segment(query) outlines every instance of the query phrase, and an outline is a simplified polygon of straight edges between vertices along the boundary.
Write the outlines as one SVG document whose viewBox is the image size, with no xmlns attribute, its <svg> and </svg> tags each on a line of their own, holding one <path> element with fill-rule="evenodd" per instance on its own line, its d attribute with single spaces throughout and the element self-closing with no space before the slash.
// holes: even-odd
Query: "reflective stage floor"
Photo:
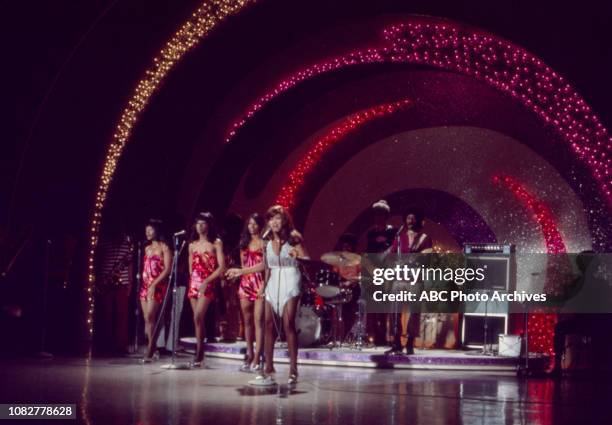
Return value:
<svg viewBox="0 0 612 425">
<path fill-rule="evenodd" d="M 77 404 L 77 420 L 64 422 L 100 425 L 117 424 L 362 424 L 606 424 L 612 423 L 612 384 L 604 377 L 556 380 L 502 376 L 483 372 L 404 370 L 300 366 L 300 383 L 292 390 L 286 386 L 287 365 L 277 365 L 277 387 L 269 389 L 252 388 L 246 384 L 253 375 L 238 372 L 239 361 L 215 358 L 207 359 L 207 368 L 199 370 L 168 370 L 160 368 L 168 359 L 149 365 L 141 365 L 128 358 L 69 359 L 58 358 L 47 360 L 24 359 L 6 360 L 0 372 L 0 403 L 73 403 Z M 46 421 L 56 424 L 64 421 Z"/>
</svg>

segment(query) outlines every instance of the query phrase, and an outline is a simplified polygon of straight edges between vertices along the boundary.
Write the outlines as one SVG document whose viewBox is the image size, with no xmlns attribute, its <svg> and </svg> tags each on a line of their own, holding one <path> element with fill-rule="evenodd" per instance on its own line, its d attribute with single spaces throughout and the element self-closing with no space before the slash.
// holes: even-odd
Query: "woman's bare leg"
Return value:
<svg viewBox="0 0 612 425">
<path fill-rule="evenodd" d="M 300 297 L 293 297 L 286 302 L 283 313 L 283 324 L 289 352 L 290 362 L 290 375 L 297 375 L 297 357 L 298 351 L 297 338 L 297 334 L 295 326 L 295 320 L 299 298 Z"/>
<path fill-rule="evenodd" d="M 249 364 L 253 361 L 254 355 L 253 345 L 254 339 L 254 324 L 253 320 L 254 312 L 254 303 L 246 299 L 240 298 L 240 305 L 242 313 L 244 327 L 244 335 L 246 343 L 246 359 L 245 363 Z"/>
<path fill-rule="evenodd" d="M 263 299 L 257 299 L 254 303 L 254 318 L 255 340 L 255 347 L 254 356 L 252 360 L 252 365 L 257 365 L 260 361 L 263 350 L 263 346 L 262 342 L 263 340 L 264 324 L 265 302 Z"/>
<path fill-rule="evenodd" d="M 275 339 L 274 324 L 274 312 L 272 307 L 270 303 L 266 301 L 265 304 L 265 367 L 265 373 L 273 373 L 274 371 L 273 356 Z"/>
<path fill-rule="evenodd" d="M 211 301 L 210 299 L 203 297 L 196 299 L 190 298 L 190 301 L 194 316 L 194 323 L 196 338 L 196 349 L 195 362 L 202 362 L 204 355 L 203 343 L 204 344 L 205 331 L 204 318 Z"/>
<path fill-rule="evenodd" d="M 161 304 L 154 300 L 141 300 L 141 305 L 143 313 L 144 324 L 144 328 L 148 341 L 147 349 L 145 354 L 145 358 L 150 358 L 153 356 L 155 349 L 155 344 L 153 332 L 156 323 L 157 317 Z"/>
</svg>

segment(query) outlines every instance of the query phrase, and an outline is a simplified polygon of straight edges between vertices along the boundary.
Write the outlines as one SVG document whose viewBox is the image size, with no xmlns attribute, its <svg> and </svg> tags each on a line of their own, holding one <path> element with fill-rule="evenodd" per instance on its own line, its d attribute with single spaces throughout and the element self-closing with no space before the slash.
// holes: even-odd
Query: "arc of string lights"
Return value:
<svg viewBox="0 0 612 425">
<path fill-rule="evenodd" d="M 191 15 L 165 45 L 154 59 L 151 65 L 145 72 L 143 77 L 138 83 L 120 118 L 107 151 L 96 195 L 93 211 L 90 232 L 87 281 L 87 297 L 88 307 L 86 321 L 90 338 L 93 334 L 93 324 L 94 304 L 93 289 L 95 281 L 94 266 L 94 261 L 103 209 L 108 193 L 119 159 L 137 121 L 163 80 L 188 51 L 192 49 L 218 25 L 228 17 L 238 12 L 257 0 L 205 0 Z"/>
<path fill-rule="evenodd" d="M 394 113 L 413 103 L 409 100 L 405 99 L 399 101 L 378 105 L 350 115 L 344 119 L 316 140 L 313 147 L 301 158 L 289 174 L 288 181 L 280 190 L 276 198 L 275 203 L 279 204 L 291 210 L 295 204 L 297 194 L 303 185 L 307 175 L 316 165 L 321 159 L 326 151 L 363 125 L 371 121 Z"/>
<path fill-rule="evenodd" d="M 578 158 L 587 164 L 609 202 L 612 203 L 612 176 L 611 169 L 612 139 L 598 118 L 586 103 L 565 80 L 542 61 L 522 48 L 488 34 L 475 32 L 451 23 L 437 24 L 418 21 L 389 26 L 383 30 L 383 42 L 380 47 L 359 50 L 311 65 L 284 79 L 250 105 L 242 116 L 230 125 L 225 141 L 230 142 L 241 128 L 261 109 L 276 97 L 309 78 L 350 66 L 372 63 L 414 63 L 427 65 L 468 75 L 484 82 L 517 100 L 539 117 L 545 125 L 554 129 L 571 148 Z"/>
<path fill-rule="evenodd" d="M 517 200 L 532 213 L 535 220 L 540 226 L 546 245 L 548 254 L 560 254 L 566 252 L 566 247 L 553 214 L 549 207 L 542 201 L 532 194 L 524 184 L 514 177 L 505 175 L 501 176 L 494 176 L 493 182 L 503 186 L 510 190 Z M 553 347 L 554 327 L 556 323 L 556 315 L 548 313 L 531 313 L 529 319 L 529 337 L 530 351 L 553 354 Z M 548 292 L 556 293 L 559 289 L 551 286 L 544 289 Z M 549 284 L 556 284 L 553 279 Z"/>
</svg>

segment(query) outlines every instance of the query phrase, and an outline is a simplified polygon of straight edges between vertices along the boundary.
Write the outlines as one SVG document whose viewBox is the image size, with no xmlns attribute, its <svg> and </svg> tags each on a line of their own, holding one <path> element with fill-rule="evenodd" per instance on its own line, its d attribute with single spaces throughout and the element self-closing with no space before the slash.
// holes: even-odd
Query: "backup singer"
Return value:
<svg viewBox="0 0 612 425">
<path fill-rule="evenodd" d="M 275 314 L 282 317 L 283 325 L 287 342 L 290 360 L 290 366 L 288 384 L 295 384 L 298 378 L 297 363 L 297 335 L 295 325 L 295 320 L 300 293 L 300 287 L 301 275 L 298 266 L 298 258 L 308 258 L 303 243 L 301 235 L 294 229 L 290 215 L 282 206 L 276 205 L 270 208 L 266 215 L 266 219 L 269 232 L 266 232 L 264 253 L 265 257 L 264 263 L 245 270 L 231 269 L 227 272 L 230 277 L 235 277 L 244 272 L 259 272 L 265 270 L 266 274 L 265 285 L 259 291 L 259 296 L 265 297 L 265 374 L 271 374 L 275 373 L 273 362 Z"/>
<path fill-rule="evenodd" d="M 170 272 L 173 254 L 171 250 L 164 240 L 161 231 L 162 222 L 159 220 L 150 220 L 145 227 L 145 234 L 147 241 L 143 262 L 142 283 L 139 296 L 143 313 L 145 329 L 145 333 L 148 339 L 148 344 L 143 363 L 150 363 L 157 354 L 155 348 L 154 328 L 160 308 L 168 287 L 168 276 Z"/>
<path fill-rule="evenodd" d="M 422 213 L 414 209 L 409 209 L 404 212 L 402 216 L 405 230 L 399 234 L 399 250 L 398 247 L 398 238 L 395 239 L 388 251 L 393 254 L 399 251 L 401 254 L 418 253 L 429 253 L 433 252 L 433 246 L 431 238 L 423 232 L 424 221 L 424 217 Z M 406 354 L 414 354 L 414 341 L 419 332 L 420 322 L 420 313 L 412 312 L 402 312 L 399 322 L 399 326 L 396 326 L 394 332 L 393 345 L 389 353 L 398 353 L 402 351 L 401 336 L 406 329 Z"/>
<path fill-rule="evenodd" d="M 207 310 L 214 297 L 214 284 L 221 274 L 225 266 L 225 260 L 222 242 L 218 235 L 214 218 L 210 212 L 197 214 L 192 227 L 191 241 L 188 248 L 189 253 L 188 258 L 189 273 L 190 277 L 188 295 L 194 316 L 194 323 L 196 339 L 196 354 L 191 366 L 196 368 L 201 367 L 204 357 L 204 339 L 205 333 L 204 318 Z"/>
<path fill-rule="evenodd" d="M 264 217 L 254 212 L 247 221 L 239 243 L 240 251 L 240 259 L 242 268 L 240 272 L 241 277 L 238 292 L 244 323 L 246 346 L 247 351 L 245 361 L 240 370 L 245 371 L 257 371 L 263 348 L 262 340 L 263 332 L 263 320 L 265 304 L 263 297 L 259 295 L 260 291 L 264 284 L 263 272 L 247 272 L 263 263 L 264 249 L 264 242 L 260 235 L 265 223 Z M 253 344 L 255 339 L 255 351 Z"/>
</svg>

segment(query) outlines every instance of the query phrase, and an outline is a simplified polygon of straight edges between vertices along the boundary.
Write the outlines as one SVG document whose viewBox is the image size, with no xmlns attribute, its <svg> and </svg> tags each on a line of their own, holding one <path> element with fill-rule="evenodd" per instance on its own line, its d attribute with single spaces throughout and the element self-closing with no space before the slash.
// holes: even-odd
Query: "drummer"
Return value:
<svg viewBox="0 0 612 425">
<path fill-rule="evenodd" d="M 339 330 L 343 340 L 346 335 L 351 329 L 354 324 L 358 307 L 357 303 L 360 296 L 360 287 L 359 283 L 360 275 L 360 264 L 355 265 L 335 266 L 332 269 L 341 276 L 341 287 L 346 290 L 350 291 L 351 295 L 348 302 L 342 305 L 343 329 Z M 335 251 L 355 253 L 357 249 L 358 241 L 357 237 L 351 233 L 345 233 L 340 236 L 335 247 Z"/>
<path fill-rule="evenodd" d="M 338 273 L 344 280 L 343 284 L 346 286 L 350 286 L 359 281 L 360 271 L 360 264 L 355 264 L 357 265 L 334 266 L 334 271 Z M 340 236 L 336 244 L 335 251 L 355 253 L 357 248 L 358 241 L 356 236 L 351 233 L 346 233 Z"/>
</svg>

